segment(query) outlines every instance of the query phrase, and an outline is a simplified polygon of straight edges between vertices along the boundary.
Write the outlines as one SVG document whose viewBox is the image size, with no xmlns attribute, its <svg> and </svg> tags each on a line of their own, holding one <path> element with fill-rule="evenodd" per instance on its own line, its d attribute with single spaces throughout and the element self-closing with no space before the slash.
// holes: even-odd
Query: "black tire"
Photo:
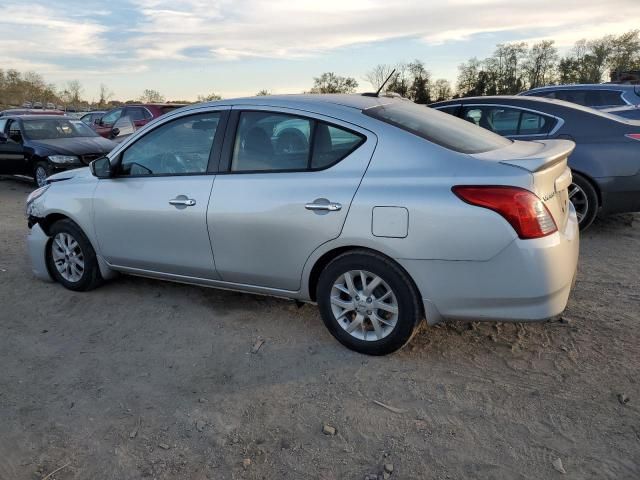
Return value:
<svg viewBox="0 0 640 480">
<path fill-rule="evenodd" d="M 100 273 L 95 251 L 87 238 L 78 225 L 69 219 L 56 221 L 51 227 L 49 232 L 51 237 L 46 252 L 49 270 L 54 279 L 68 289 L 75 291 L 87 291 L 95 288 L 102 283 L 102 278 Z M 81 276 L 77 281 L 70 281 L 62 276 L 55 264 L 52 251 L 56 237 L 60 233 L 69 235 L 76 241 L 83 256 L 84 266 Z"/>
<path fill-rule="evenodd" d="M 583 176 L 577 173 L 573 173 L 573 183 L 570 187 L 570 193 L 577 185 L 578 189 L 575 195 L 571 200 L 578 213 L 579 230 L 585 231 L 593 222 L 598 214 L 599 206 L 598 195 L 592 183 Z"/>
<path fill-rule="evenodd" d="M 45 170 L 44 171 L 47 178 L 52 173 L 50 167 L 48 163 L 44 161 L 41 161 L 36 163 L 34 167 L 32 176 L 35 186 L 37 187 L 44 186 L 39 184 L 38 177 L 38 173 L 39 169 Z"/>
<path fill-rule="evenodd" d="M 355 250 L 340 255 L 331 261 L 320 274 L 316 290 L 317 300 L 322 318 L 330 333 L 341 343 L 348 348 L 357 352 L 370 355 L 385 355 L 397 351 L 409 342 L 418 329 L 423 319 L 422 310 L 419 296 L 413 283 L 406 273 L 394 262 L 383 256 L 367 250 Z M 356 338 L 346 331 L 338 322 L 332 310 L 331 303 L 332 290 L 335 282 L 348 271 L 363 270 L 380 277 L 391 289 L 397 301 L 398 312 L 397 320 L 391 331 L 384 337 L 378 340 L 365 340 Z"/>
</svg>

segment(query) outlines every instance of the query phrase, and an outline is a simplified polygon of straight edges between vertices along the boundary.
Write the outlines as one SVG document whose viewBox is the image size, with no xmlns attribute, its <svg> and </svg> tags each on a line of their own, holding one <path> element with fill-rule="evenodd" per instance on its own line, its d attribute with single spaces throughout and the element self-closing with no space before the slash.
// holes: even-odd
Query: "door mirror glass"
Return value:
<svg viewBox="0 0 640 480">
<path fill-rule="evenodd" d="M 98 178 L 110 178 L 112 172 L 111 165 L 110 161 L 108 157 L 100 157 L 90 163 L 89 167 L 92 174 Z"/>
</svg>

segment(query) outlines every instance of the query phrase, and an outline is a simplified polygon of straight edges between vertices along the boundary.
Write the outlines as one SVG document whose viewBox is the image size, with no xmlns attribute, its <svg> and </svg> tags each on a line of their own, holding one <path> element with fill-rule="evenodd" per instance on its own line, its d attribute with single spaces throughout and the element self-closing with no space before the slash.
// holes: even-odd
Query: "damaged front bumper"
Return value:
<svg viewBox="0 0 640 480">
<path fill-rule="evenodd" d="M 44 281 L 50 282 L 54 281 L 48 269 L 46 258 L 46 248 L 50 239 L 44 232 L 39 224 L 35 223 L 31 227 L 30 231 L 27 237 L 27 247 L 31 262 L 33 274 L 38 278 Z"/>
</svg>

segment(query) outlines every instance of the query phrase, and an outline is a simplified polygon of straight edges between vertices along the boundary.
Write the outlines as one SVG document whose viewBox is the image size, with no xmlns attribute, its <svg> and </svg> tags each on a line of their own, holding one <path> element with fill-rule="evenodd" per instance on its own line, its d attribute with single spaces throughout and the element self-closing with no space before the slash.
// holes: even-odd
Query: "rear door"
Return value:
<svg viewBox="0 0 640 480">
<path fill-rule="evenodd" d="M 207 216 L 217 270 L 224 281 L 292 291 L 299 289 L 304 264 L 313 251 L 324 243 L 339 236 L 353 198 L 375 148 L 376 138 L 371 132 L 332 119 L 303 114 L 295 110 L 256 107 L 252 110 L 234 109 L 225 141 L 221 169 L 216 178 Z"/>
<path fill-rule="evenodd" d="M 4 118 L 0 118 L 0 132 L 4 133 L 5 137 L 4 141 L 0 138 L 0 174 L 23 174 L 26 166 L 24 151 L 23 145 L 20 140 L 22 138 L 20 133 L 18 121 Z"/>
</svg>

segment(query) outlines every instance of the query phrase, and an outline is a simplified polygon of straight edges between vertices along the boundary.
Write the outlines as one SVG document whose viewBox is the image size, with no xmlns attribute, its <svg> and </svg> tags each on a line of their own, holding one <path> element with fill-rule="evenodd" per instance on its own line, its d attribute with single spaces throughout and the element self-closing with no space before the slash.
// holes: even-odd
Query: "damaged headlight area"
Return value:
<svg viewBox="0 0 640 480">
<path fill-rule="evenodd" d="M 28 195 L 26 202 L 26 214 L 28 217 L 33 216 L 33 209 L 35 200 L 39 198 L 50 188 L 50 184 L 48 184 L 35 190 Z"/>
</svg>

